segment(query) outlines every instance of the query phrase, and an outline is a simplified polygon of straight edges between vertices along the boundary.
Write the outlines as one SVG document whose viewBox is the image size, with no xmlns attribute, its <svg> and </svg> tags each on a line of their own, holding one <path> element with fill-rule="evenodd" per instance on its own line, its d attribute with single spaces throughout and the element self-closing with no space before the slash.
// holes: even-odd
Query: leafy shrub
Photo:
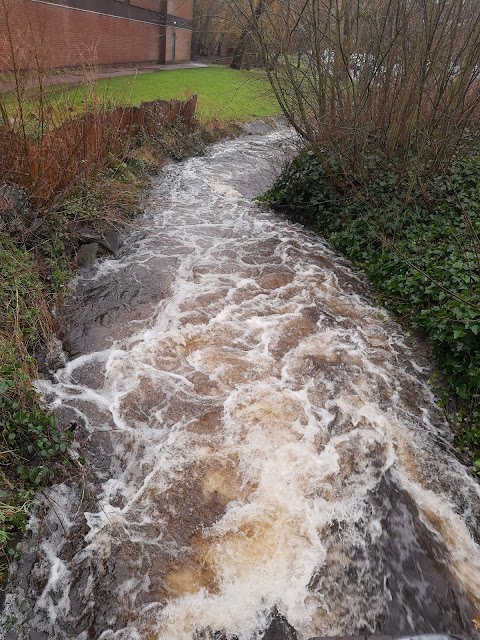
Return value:
<svg viewBox="0 0 480 640">
<path fill-rule="evenodd" d="M 37 491 L 55 476 L 56 463 L 66 458 L 67 446 L 73 437 L 72 432 L 60 430 L 56 418 L 46 413 L 39 404 L 37 395 L 30 386 L 29 358 L 21 358 L 14 345 L 0 335 L 0 458 L 2 463 L 0 469 L 0 584 L 4 575 L 9 556 L 14 554 L 11 542 L 15 532 L 24 528 L 27 522 L 29 507 Z"/>
</svg>

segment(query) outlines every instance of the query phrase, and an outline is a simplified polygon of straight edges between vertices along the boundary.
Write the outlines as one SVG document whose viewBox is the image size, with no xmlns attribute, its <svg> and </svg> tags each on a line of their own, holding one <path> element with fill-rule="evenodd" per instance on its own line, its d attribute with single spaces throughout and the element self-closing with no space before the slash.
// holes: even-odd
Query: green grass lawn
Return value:
<svg viewBox="0 0 480 640">
<path fill-rule="evenodd" d="M 206 68 L 172 70 L 99 80 L 94 85 L 90 83 L 71 89 L 56 85 L 46 87 L 44 97 L 49 108 L 41 110 L 38 90 L 28 91 L 22 95 L 23 114 L 28 130 L 32 129 L 32 135 L 38 129 L 42 111 L 46 115 L 48 127 L 57 126 L 66 119 L 84 112 L 85 102 L 91 103 L 95 96 L 102 103 L 106 102 L 113 105 L 134 105 L 159 99 L 183 99 L 195 93 L 198 97 L 197 112 L 201 120 L 217 119 L 223 121 L 244 121 L 279 114 L 281 110 L 274 96 L 265 73 L 260 70 L 238 71 L 225 66 L 214 65 Z M 9 116 L 16 117 L 19 111 L 18 102 L 14 93 L 0 95 L 0 102 L 4 107 Z"/>
<path fill-rule="evenodd" d="M 135 105 L 157 99 L 182 99 L 192 94 L 198 94 L 198 113 L 201 119 L 237 120 L 241 121 L 278 114 L 280 110 L 265 74 L 258 70 L 252 71 L 239 71 L 216 65 L 206 68 L 165 71 L 98 81 L 96 87 L 99 95 L 119 105 Z M 79 104 L 85 99 L 85 89 L 80 87 L 62 95 Z"/>
</svg>

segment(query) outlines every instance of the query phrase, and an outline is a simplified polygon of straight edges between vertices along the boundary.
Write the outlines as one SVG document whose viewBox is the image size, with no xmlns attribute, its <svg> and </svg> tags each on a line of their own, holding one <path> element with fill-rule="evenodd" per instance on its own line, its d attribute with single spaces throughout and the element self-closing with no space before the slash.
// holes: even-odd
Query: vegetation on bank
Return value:
<svg viewBox="0 0 480 640">
<path fill-rule="evenodd" d="M 367 183 L 358 182 L 346 191 L 327 175 L 322 159 L 325 153 L 309 148 L 288 164 L 280 177 L 262 199 L 271 206 L 286 213 L 292 220 L 309 225 L 326 238 L 364 272 L 376 290 L 379 300 L 403 322 L 428 338 L 439 366 L 446 414 L 454 428 L 458 447 L 473 464 L 475 471 L 480 472 L 480 153 L 458 151 L 446 173 L 432 174 L 428 181 L 413 183 L 408 174 L 400 181 L 397 172 L 372 152 L 364 158 L 373 179 Z"/>
<path fill-rule="evenodd" d="M 165 113 L 151 109 L 126 113 L 140 119 L 126 129 L 122 113 L 102 103 L 92 110 L 88 108 L 81 117 L 82 146 L 76 136 L 78 120 L 56 129 L 41 97 L 37 97 L 37 112 L 43 112 L 42 119 L 25 127 L 29 107 L 22 102 L 18 117 L 12 120 L 0 110 L 0 586 L 6 575 L 17 535 L 26 525 L 30 508 L 39 490 L 53 479 L 82 472 L 79 460 L 72 462 L 66 454 L 72 433 L 59 425 L 55 417 L 46 413 L 31 383 L 37 372 L 37 355 L 47 350 L 54 338 L 57 323 L 50 313 L 52 306 L 61 301 L 75 267 L 76 256 L 81 243 L 90 241 L 79 236 L 79 229 L 100 236 L 107 231 L 125 229 L 136 210 L 150 173 L 158 170 L 168 156 L 178 159 L 202 152 L 205 144 L 225 135 L 229 129 L 213 122 L 199 126 L 195 119 L 175 118 L 168 108 Z M 165 123 L 165 114 L 171 119 L 167 124 L 155 126 L 157 115 Z M 83 149 L 85 161 L 77 154 L 76 147 Z M 182 105 L 173 105 L 181 114 Z"/>
<path fill-rule="evenodd" d="M 80 182 L 66 198 L 40 212 L 42 223 L 35 232 L 29 232 L 31 225 L 27 207 L 13 211 L 4 205 L 0 213 L 0 507 L 0 585 L 5 577 L 11 557 L 15 555 L 14 546 L 16 534 L 25 527 L 30 509 L 39 490 L 64 472 L 77 473 L 66 453 L 69 442 L 73 437 L 71 432 L 60 428 L 55 417 L 45 412 L 31 384 L 37 373 L 36 355 L 53 337 L 56 326 L 49 310 L 54 303 L 60 301 L 70 277 L 78 243 L 69 231 L 69 224 L 80 220 L 94 229 L 101 229 L 112 222 L 124 227 L 126 219 L 136 207 L 145 178 L 136 162 L 133 174 L 129 161 L 120 163 L 112 158 L 110 164 L 104 167 L 93 190 L 91 184 Z M 125 167 L 122 171 L 117 170 L 119 163 Z M 121 180 L 120 188 L 115 184 Z"/>
</svg>

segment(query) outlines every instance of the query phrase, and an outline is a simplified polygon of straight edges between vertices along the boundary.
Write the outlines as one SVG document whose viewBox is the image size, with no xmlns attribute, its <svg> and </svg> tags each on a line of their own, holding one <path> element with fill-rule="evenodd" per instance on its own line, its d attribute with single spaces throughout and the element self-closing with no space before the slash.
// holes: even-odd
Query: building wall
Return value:
<svg viewBox="0 0 480 640">
<path fill-rule="evenodd" d="M 166 21 L 166 35 L 165 58 L 166 63 L 172 62 L 172 56 L 173 52 L 172 39 L 173 34 L 175 34 L 175 62 L 184 62 L 190 60 L 191 52 L 192 33 L 191 28 L 191 21 L 193 10 L 193 0 L 166 0 L 166 10 L 167 14 Z"/>
<path fill-rule="evenodd" d="M 171 26 L 166 26 L 165 63 L 168 64 L 173 62 L 172 58 L 173 50 L 173 34 L 175 34 L 175 63 L 185 62 L 190 60 L 191 51 L 192 31 L 188 29 L 179 28 Z"/>
<path fill-rule="evenodd" d="M 107 65 L 149 62 L 154 63 L 171 60 L 171 53 L 167 56 L 167 42 L 172 43 L 165 35 L 165 28 L 167 3 L 163 0 L 132 0 L 127 4 L 120 0 L 82 0 L 5 0 L 5 7 L 0 2 L 0 70 L 12 70 L 12 55 L 10 40 L 13 45 L 17 68 L 35 68 L 39 62 L 45 68 L 80 66 L 94 64 Z M 189 44 L 192 31 L 182 28 L 182 35 L 176 35 L 176 61 L 190 60 Z M 118 14 L 106 16 L 98 11 L 78 9 L 91 6 Z M 119 13 L 126 15 L 134 14 L 135 18 L 120 17 Z M 192 0 L 187 0 L 184 4 L 192 6 Z M 170 21 L 175 20 L 175 16 L 169 16 Z M 187 13 L 182 7 L 182 13 Z"/>
<path fill-rule="evenodd" d="M 192 18 L 193 2 L 190 0 L 167 0 L 167 14 L 173 15 L 182 18 L 189 20 Z"/>
<path fill-rule="evenodd" d="M 160 4 L 159 0 L 130 0 L 130 5 L 132 5 L 147 9 L 148 10 L 156 11 L 160 11 Z M 125 0 L 120 0 L 123 1 Z"/>
</svg>

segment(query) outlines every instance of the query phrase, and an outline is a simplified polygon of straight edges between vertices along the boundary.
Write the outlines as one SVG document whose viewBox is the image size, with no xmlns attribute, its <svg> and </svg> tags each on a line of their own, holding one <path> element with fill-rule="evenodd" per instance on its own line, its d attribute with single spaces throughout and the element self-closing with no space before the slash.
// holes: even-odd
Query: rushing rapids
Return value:
<svg viewBox="0 0 480 640">
<path fill-rule="evenodd" d="M 267 186 L 289 148 L 288 133 L 279 131 L 263 137 L 247 137 L 215 145 L 206 156 L 169 167 L 154 185 L 143 217 L 118 260 L 104 260 L 89 277 L 78 278 L 65 312 L 65 342 L 69 355 L 68 364 L 38 386 L 63 423 L 76 423 L 75 452 L 87 459 L 87 472 L 53 488 L 31 524 L 30 539 L 6 599 L 4 638 L 38 640 L 187 640 L 213 638 L 248 640 L 279 637 L 305 639 L 315 636 L 358 633 L 469 632 L 480 607 L 480 490 L 451 452 L 451 437 L 426 381 L 428 371 L 417 360 L 398 326 L 368 299 L 368 289 L 345 262 L 317 237 L 252 203 L 251 198 Z"/>
</svg>

